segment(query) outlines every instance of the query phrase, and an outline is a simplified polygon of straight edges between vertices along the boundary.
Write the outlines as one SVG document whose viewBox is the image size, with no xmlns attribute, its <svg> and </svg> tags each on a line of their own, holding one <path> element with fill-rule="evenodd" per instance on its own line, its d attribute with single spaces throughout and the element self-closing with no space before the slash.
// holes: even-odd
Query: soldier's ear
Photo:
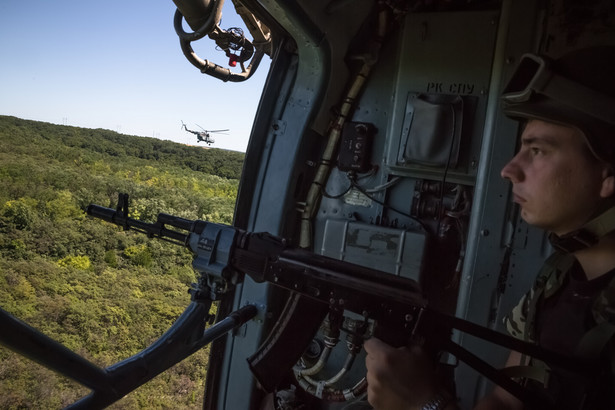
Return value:
<svg viewBox="0 0 615 410">
<path fill-rule="evenodd" d="M 601 197 L 604 198 L 615 197 L 615 173 L 612 166 L 609 165 L 603 169 L 602 178 Z"/>
</svg>

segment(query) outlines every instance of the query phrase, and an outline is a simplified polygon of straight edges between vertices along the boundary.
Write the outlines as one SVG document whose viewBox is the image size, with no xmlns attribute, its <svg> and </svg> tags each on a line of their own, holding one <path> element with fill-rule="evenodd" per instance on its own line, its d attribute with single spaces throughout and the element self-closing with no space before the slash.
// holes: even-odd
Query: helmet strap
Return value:
<svg viewBox="0 0 615 410">
<path fill-rule="evenodd" d="M 577 230 L 561 236 L 559 236 L 554 233 L 549 233 L 549 240 L 552 246 L 557 250 L 564 253 L 571 253 L 594 246 L 602 237 L 611 232 L 615 231 L 615 207 L 610 208 L 587 223 L 581 228 Z"/>
</svg>

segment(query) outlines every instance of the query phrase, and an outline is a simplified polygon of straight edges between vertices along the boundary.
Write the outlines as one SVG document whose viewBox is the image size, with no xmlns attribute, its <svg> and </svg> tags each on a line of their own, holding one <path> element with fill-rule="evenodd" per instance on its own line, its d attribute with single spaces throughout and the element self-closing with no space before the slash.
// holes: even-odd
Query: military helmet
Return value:
<svg viewBox="0 0 615 410">
<path fill-rule="evenodd" d="M 520 62 L 502 94 L 503 110 L 507 116 L 517 119 L 537 119 L 574 127 L 582 132 L 591 151 L 599 159 L 615 164 L 615 46 L 597 46 L 573 51 L 555 60 L 542 55 L 528 54 L 523 55 Z"/>
</svg>

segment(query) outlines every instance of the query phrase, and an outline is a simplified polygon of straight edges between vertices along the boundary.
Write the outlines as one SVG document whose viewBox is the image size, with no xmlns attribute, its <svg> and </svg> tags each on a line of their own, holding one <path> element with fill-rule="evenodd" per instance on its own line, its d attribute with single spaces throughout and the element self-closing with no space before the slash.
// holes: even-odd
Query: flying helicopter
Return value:
<svg viewBox="0 0 615 410">
<path fill-rule="evenodd" d="M 229 129 L 221 130 L 206 130 L 202 127 L 200 125 L 196 124 L 202 131 L 189 130 L 182 120 L 182 128 L 191 133 L 197 136 L 197 142 L 204 142 L 209 145 L 213 144 L 216 141 L 212 138 L 210 134 L 215 133 L 225 133 L 229 131 Z"/>
</svg>

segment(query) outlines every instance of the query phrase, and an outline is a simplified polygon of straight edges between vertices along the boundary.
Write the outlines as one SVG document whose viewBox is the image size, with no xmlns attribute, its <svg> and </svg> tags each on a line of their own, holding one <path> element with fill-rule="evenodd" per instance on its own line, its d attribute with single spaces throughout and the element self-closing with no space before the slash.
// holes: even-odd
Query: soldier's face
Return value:
<svg viewBox="0 0 615 410">
<path fill-rule="evenodd" d="M 520 205 L 522 218 L 529 223 L 560 235 L 576 230 L 585 224 L 596 210 L 602 199 L 612 194 L 612 177 L 605 164 L 591 156 L 579 131 L 573 128 L 537 120 L 529 120 L 521 136 L 521 148 L 515 156 L 501 171 L 501 176 L 512 181 L 514 201 Z M 604 183 L 610 178 L 610 183 Z"/>
</svg>

